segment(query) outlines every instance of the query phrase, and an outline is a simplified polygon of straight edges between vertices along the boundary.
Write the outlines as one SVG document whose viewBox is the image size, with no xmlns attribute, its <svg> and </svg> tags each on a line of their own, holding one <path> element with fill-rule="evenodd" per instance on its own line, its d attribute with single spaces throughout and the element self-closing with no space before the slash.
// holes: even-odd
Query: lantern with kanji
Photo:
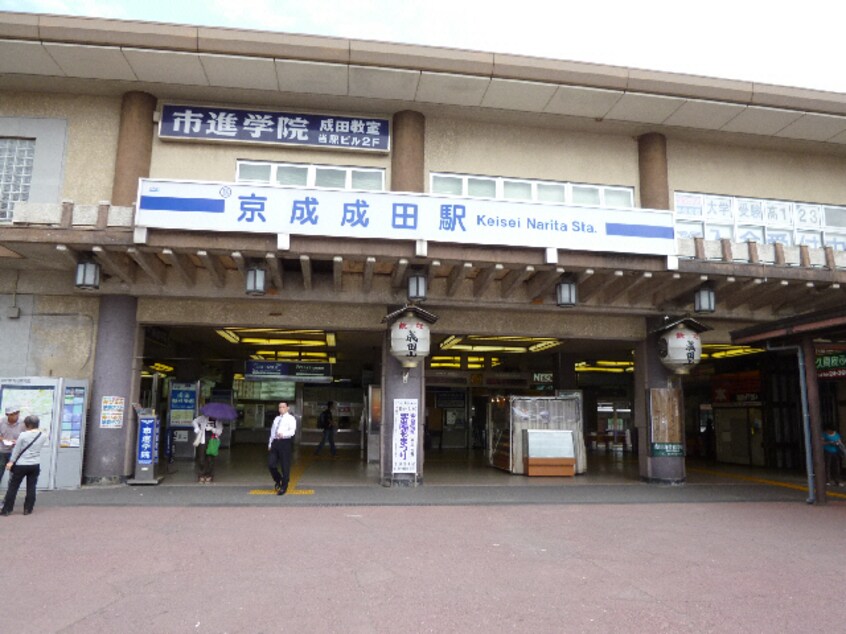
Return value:
<svg viewBox="0 0 846 634">
<path fill-rule="evenodd" d="M 684 322 L 680 322 L 662 333 L 658 340 L 658 349 L 659 357 L 664 366 L 677 374 L 688 374 L 694 366 L 698 364 L 701 358 L 701 341 L 699 333 Z"/>
<path fill-rule="evenodd" d="M 384 319 L 390 323 L 390 353 L 401 363 L 404 368 L 414 368 L 429 355 L 430 349 L 430 324 L 437 320 L 436 316 L 416 306 L 408 306 L 389 315 Z"/>
</svg>

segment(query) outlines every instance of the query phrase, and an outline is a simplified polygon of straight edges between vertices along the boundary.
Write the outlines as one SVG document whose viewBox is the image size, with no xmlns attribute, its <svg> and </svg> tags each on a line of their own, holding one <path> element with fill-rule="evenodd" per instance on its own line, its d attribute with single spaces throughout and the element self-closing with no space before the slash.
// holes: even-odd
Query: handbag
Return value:
<svg viewBox="0 0 846 634">
<path fill-rule="evenodd" d="M 206 448 L 206 454 L 210 456 L 217 456 L 219 453 L 220 443 L 220 439 L 214 435 L 208 442 Z"/>
</svg>

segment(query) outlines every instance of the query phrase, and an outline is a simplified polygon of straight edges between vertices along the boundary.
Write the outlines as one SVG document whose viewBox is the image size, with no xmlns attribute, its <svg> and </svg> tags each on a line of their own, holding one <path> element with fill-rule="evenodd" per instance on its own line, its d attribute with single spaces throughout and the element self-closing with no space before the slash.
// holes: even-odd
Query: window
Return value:
<svg viewBox="0 0 846 634">
<path fill-rule="evenodd" d="M 28 201 L 32 182 L 35 147 L 35 139 L 11 138 L 0 138 L 0 220 L 7 220 L 11 218 L 14 203 L 20 201 Z"/>
<path fill-rule="evenodd" d="M 237 161 L 237 182 L 268 183 L 284 186 L 312 187 L 374 191 L 384 191 L 384 169 L 322 165 L 273 163 L 250 161 Z"/>
<path fill-rule="evenodd" d="M 488 177 L 454 174 L 444 174 L 432 173 L 431 178 L 430 191 L 434 194 L 522 201 L 535 201 L 539 202 L 622 208 L 630 208 L 634 206 L 634 188 L 579 184 L 563 182 L 523 180 L 499 177 Z"/>
<path fill-rule="evenodd" d="M 714 240 L 725 238 L 736 242 L 755 241 L 764 244 L 780 243 L 786 246 L 806 245 L 815 248 L 830 246 L 839 251 L 846 251 L 846 207 L 825 205 L 813 203 L 739 197 L 687 192 L 674 192 L 677 236 L 684 238 L 701 237 Z"/>
</svg>

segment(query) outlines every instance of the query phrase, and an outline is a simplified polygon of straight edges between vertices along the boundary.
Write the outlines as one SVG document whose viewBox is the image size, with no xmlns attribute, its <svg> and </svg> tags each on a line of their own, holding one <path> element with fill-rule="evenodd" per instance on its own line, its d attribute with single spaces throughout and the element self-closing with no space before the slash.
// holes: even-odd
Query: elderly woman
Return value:
<svg viewBox="0 0 846 634">
<path fill-rule="evenodd" d="M 24 419 L 25 431 L 20 433 L 10 459 L 5 468 L 11 475 L 0 516 L 7 516 L 12 513 L 19 488 L 24 478 L 26 478 L 26 492 L 23 515 L 28 515 L 32 513 L 36 497 L 36 486 L 40 471 L 40 463 L 41 451 L 48 439 L 47 435 L 38 429 L 40 421 L 37 416 L 31 415 Z"/>
</svg>

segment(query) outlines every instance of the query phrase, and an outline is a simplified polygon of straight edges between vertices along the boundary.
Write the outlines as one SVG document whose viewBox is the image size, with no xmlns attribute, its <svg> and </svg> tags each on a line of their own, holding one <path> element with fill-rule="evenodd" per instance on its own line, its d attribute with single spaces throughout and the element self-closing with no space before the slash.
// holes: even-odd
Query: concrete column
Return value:
<svg viewBox="0 0 846 634">
<path fill-rule="evenodd" d="M 97 331 L 91 398 L 90 417 L 86 435 L 86 445 L 83 469 L 83 482 L 87 484 L 116 483 L 124 481 L 131 473 L 134 465 L 133 456 L 136 422 L 132 403 L 138 399 L 141 355 L 143 348 L 143 330 L 137 323 L 137 298 L 128 296 L 102 296 Z M 124 398 L 125 408 L 123 426 L 118 429 L 99 427 L 103 396 L 118 396 Z"/>
<path fill-rule="evenodd" d="M 423 450 L 425 409 L 425 382 L 423 361 L 415 368 L 408 369 L 407 380 L 403 381 L 404 369 L 399 361 L 390 354 L 390 331 L 387 331 L 383 347 L 383 377 L 380 472 L 380 481 L 383 486 L 409 487 L 421 485 L 423 481 Z M 408 473 L 394 474 L 393 468 L 394 399 L 418 399 L 417 474 Z"/>
<path fill-rule="evenodd" d="M 652 209 L 670 209 L 670 193 L 669 188 L 666 137 L 658 133 L 648 133 L 638 137 L 638 149 L 641 207 Z"/>
<path fill-rule="evenodd" d="M 120 124 L 111 202 L 117 206 L 130 206 L 134 204 L 137 197 L 138 179 L 148 177 L 150 172 L 153 139 L 155 127 L 153 118 L 157 102 L 156 97 L 142 92 L 132 91 L 124 94 L 122 102 Z"/>
<path fill-rule="evenodd" d="M 425 118 L 421 113 L 414 111 L 402 111 L 394 114 L 392 126 L 391 175 L 391 191 L 425 192 L 425 184 Z"/>
<path fill-rule="evenodd" d="M 811 443 L 813 468 L 816 476 L 814 480 L 815 498 L 817 504 L 826 504 L 827 500 L 826 489 L 826 475 L 823 451 L 822 429 L 823 425 L 821 411 L 819 389 L 815 363 L 816 353 L 813 338 L 806 334 L 801 341 L 801 345 L 804 357 L 804 368 L 810 429 L 810 439 L 805 439 Z"/>
<path fill-rule="evenodd" d="M 658 355 L 658 343 L 659 333 L 647 335 L 646 339 L 635 346 L 635 371 L 634 420 L 638 436 L 639 473 L 642 480 L 654 483 L 682 483 L 686 480 L 685 457 L 655 456 L 651 455 L 652 439 L 652 425 L 649 408 L 649 389 L 654 388 L 681 388 L 680 380 L 662 364 Z M 647 324 L 648 332 L 660 326 L 661 320 L 650 320 Z M 682 440 L 684 445 L 684 424 L 681 420 Z"/>
<path fill-rule="evenodd" d="M 553 387 L 557 390 L 574 390 L 578 388 L 577 374 L 575 370 L 576 355 L 559 352 L 553 355 Z"/>
</svg>

